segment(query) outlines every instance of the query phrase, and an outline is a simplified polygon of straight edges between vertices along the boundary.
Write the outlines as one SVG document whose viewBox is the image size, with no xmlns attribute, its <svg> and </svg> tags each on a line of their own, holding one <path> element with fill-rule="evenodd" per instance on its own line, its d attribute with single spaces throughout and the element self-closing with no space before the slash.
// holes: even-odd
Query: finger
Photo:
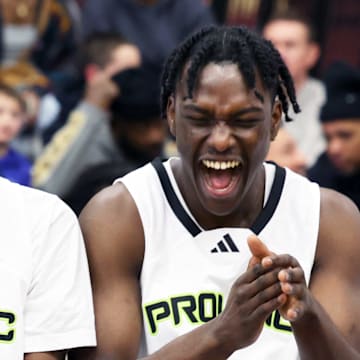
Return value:
<svg viewBox="0 0 360 360">
<path fill-rule="evenodd" d="M 255 310 L 256 308 L 269 301 L 283 294 L 285 295 L 282 290 L 281 283 L 277 282 L 266 288 L 260 291 L 248 301 L 248 305 L 251 312 Z"/>
<path fill-rule="evenodd" d="M 256 319 L 262 319 L 265 321 L 268 316 L 274 311 L 276 310 L 283 305 L 286 301 L 286 295 L 282 294 L 280 294 L 280 295 L 273 298 L 259 306 L 255 308 L 252 314 L 252 316 Z"/>
<path fill-rule="evenodd" d="M 272 254 L 272 255 L 264 257 L 261 262 L 262 266 L 265 268 L 274 267 L 278 267 L 287 268 L 291 267 L 295 268 L 296 267 L 300 267 L 300 265 L 297 260 L 293 257 L 291 255 L 287 254 L 278 255 Z"/>
<path fill-rule="evenodd" d="M 302 299 L 304 292 L 304 285 L 302 284 L 291 283 L 285 282 L 286 283 L 281 282 L 280 285 L 282 292 L 287 295 L 295 297 L 297 299 Z"/>
<path fill-rule="evenodd" d="M 265 257 L 270 256 L 273 254 L 261 240 L 255 235 L 250 235 L 247 240 L 249 248 L 254 257 L 261 259 Z"/>
<path fill-rule="evenodd" d="M 256 279 L 267 272 L 269 272 L 269 269 L 265 270 L 261 264 L 262 263 L 254 263 L 254 267 L 253 265 L 252 267 L 247 269 L 247 271 L 238 277 L 234 284 L 235 287 L 240 287 L 246 284 L 250 284 Z"/>
<path fill-rule="evenodd" d="M 255 266 L 256 265 L 261 263 L 261 259 L 257 257 L 253 256 L 252 256 L 249 261 L 247 269 L 249 269 Z"/>
<path fill-rule="evenodd" d="M 247 301 L 256 295 L 257 293 L 274 284 L 279 284 L 278 275 L 280 268 L 271 270 L 265 270 L 260 264 L 254 265 L 254 267 L 247 271 L 237 278 L 232 287 L 231 292 L 234 295 L 230 296 L 238 299 L 237 302 L 243 302 Z"/>
<path fill-rule="evenodd" d="M 250 297 L 254 296 L 258 293 L 270 287 L 275 284 L 281 284 L 278 278 L 278 274 L 281 269 L 279 268 L 273 269 L 269 271 L 265 272 L 261 265 L 260 266 L 259 270 L 257 270 L 258 264 L 250 271 L 250 275 L 248 277 L 248 286 L 247 290 Z"/>
<path fill-rule="evenodd" d="M 300 303 L 299 303 L 295 306 L 289 307 L 286 311 L 282 313 L 282 317 L 286 320 L 293 322 L 299 319 L 302 315 L 304 311 L 303 305 L 302 307 Z"/>
<path fill-rule="evenodd" d="M 283 269 L 279 272 L 278 277 L 279 281 L 285 283 L 285 282 L 294 283 L 303 283 L 305 282 L 305 278 L 303 269 L 299 267 L 294 267 L 296 268 L 291 268 Z"/>
</svg>

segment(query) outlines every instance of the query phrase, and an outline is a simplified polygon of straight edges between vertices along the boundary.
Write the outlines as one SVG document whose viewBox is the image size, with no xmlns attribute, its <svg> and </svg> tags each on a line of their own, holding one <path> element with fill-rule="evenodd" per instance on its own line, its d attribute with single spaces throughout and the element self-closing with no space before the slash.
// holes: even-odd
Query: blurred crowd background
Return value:
<svg viewBox="0 0 360 360">
<path fill-rule="evenodd" d="M 292 74 L 302 113 L 292 114 L 293 122 L 284 122 L 277 139 L 270 147 L 268 158 L 301 174 L 324 186 L 336 189 L 350 197 L 360 207 L 360 0 L 354 0 L 138 0 L 0 0 L 0 175 L 16 182 L 57 194 L 79 213 L 90 197 L 115 179 L 159 156 L 165 158 L 176 155 L 176 145 L 159 110 L 160 78 L 164 61 L 174 47 L 197 28 L 213 24 L 246 25 L 270 40 L 279 51 Z"/>
</svg>

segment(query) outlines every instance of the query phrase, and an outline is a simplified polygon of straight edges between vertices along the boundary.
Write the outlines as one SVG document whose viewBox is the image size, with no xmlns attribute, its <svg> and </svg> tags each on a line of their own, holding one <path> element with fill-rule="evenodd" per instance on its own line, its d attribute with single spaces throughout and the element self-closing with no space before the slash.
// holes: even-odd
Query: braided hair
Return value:
<svg viewBox="0 0 360 360">
<path fill-rule="evenodd" d="M 226 61 L 236 64 L 243 76 L 248 87 L 252 89 L 255 87 L 255 69 L 258 70 L 264 85 L 270 91 L 274 100 L 277 95 L 282 105 L 286 121 L 292 121 L 288 114 L 290 101 L 295 113 L 301 112 L 297 102 L 292 78 L 278 51 L 274 47 L 270 41 L 264 39 L 244 26 L 235 27 L 219 26 L 209 26 L 201 29 L 190 36 L 172 52 L 165 64 L 161 82 L 161 112 L 164 119 L 166 115 L 166 110 L 169 97 L 175 93 L 177 83 L 183 71 L 185 64 L 190 63 L 187 72 L 187 84 L 188 96 L 191 97 L 196 84 L 198 74 L 210 62 L 219 63 Z"/>
</svg>

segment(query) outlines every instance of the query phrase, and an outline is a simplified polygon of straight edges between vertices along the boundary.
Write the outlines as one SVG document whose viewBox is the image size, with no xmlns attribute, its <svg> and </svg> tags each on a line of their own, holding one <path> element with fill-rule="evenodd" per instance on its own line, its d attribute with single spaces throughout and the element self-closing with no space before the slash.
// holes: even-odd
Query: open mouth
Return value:
<svg viewBox="0 0 360 360">
<path fill-rule="evenodd" d="M 225 161 L 203 160 L 202 163 L 203 166 L 204 182 L 207 189 L 214 196 L 222 196 L 229 195 L 234 189 L 240 178 L 241 165 L 239 161 L 232 160 L 230 161 Z"/>
</svg>

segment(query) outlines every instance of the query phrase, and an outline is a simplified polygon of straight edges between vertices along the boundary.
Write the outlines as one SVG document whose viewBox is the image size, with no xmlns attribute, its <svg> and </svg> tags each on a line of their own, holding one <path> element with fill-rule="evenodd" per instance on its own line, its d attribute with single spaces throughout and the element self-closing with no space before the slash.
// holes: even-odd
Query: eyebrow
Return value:
<svg viewBox="0 0 360 360">
<path fill-rule="evenodd" d="M 230 115 L 233 117 L 240 116 L 253 112 L 257 112 L 262 113 L 263 111 L 263 109 L 255 106 L 247 108 L 246 108 L 235 112 Z"/>
<path fill-rule="evenodd" d="M 184 104 L 184 106 L 183 106 L 185 110 L 189 110 L 200 113 L 205 115 L 209 114 L 209 111 L 205 109 L 199 107 L 193 104 Z"/>
</svg>

